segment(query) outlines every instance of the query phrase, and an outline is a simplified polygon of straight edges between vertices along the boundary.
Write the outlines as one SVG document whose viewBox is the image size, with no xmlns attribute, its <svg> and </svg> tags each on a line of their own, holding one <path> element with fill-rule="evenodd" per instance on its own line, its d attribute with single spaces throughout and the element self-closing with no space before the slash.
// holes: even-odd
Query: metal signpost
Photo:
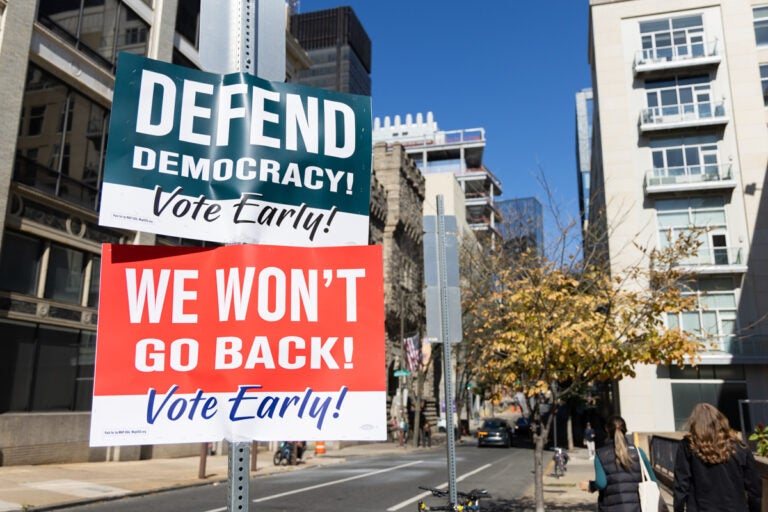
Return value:
<svg viewBox="0 0 768 512">
<path fill-rule="evenodd" d="M 443 195 L 436 195 L 437 217 L 425 217 L 424 257 L 425 265 L 425 279 L 427 287 L 427 329 L 428 337 L 443 344 L 443 366 L 446 421 L 449 493 L 450 503 L 457 504 L 454 418 L 453 391 L 451 359 L 451 344 L 460 342 L 462 338 L 458 260 L 458 244 L 457 229 L 455 217 L 444 215 Z M 432 270 L 436 261 L 437 274 Z M 447 228 L 447 220 L 450 224 L 451 233 Z"/>
<path fill-rule="evenodd" d="M 218 0 L 202 0 L 200 19 L 200 59 L 206 71 L 224 74 L 235 72 L 249 73 L 270 81 L 283 81 L 285 77 L 285 48 L 286 14 L 284 0 L 243 0 L 236 2 L 222 2 Z M 228 469 L 228 487 L 227 512 L 245 511 L 249 510 L 250 441 L 229 442 Z"/>
</svg>

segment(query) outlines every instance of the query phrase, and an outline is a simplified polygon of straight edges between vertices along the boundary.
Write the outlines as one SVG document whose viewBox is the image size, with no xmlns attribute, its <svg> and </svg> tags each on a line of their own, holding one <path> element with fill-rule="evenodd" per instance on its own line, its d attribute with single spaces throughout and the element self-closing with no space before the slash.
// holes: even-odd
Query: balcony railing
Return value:
<svg viewBox="0 0 768 512">
<path fill-rule="evenodd" d="M 702 346 L 704 354 L 711 353 L 725 353 L 737 356 L 768 357 L 768 340 L 763 336 L 745 336 L 733 334 L 728 334 L 724 335 L 703 335 L 699 336 L 699 341 Z"/>
<path fill-rule="evenodd" d="M 726 164 L 712 164 L 688 166 L 680 166 L 654 169 L 646 172 L 645 181 L 645 188 L 646 194 L 665 192 L 707 189 L 735 188 L 735 182 L 732 171 L 732 163 Z"/>
<path fill-rule="evenodd" d="M 14 167 L 14 180 L 64 200 L 95 211 L 97 210 L 98 188 L 57 172 L 39 164 L 32 160 L 17 154 Z"/>
<path fill-rule="evenodd" d="M 721 59 L 718 42 L 716 38 L 712 41 L 657 47 L 640 50 L 635 56 L 634 67 L 635 73 L 639 73 L 670 68 L 699 66 L 719 63 Z"/>
<path fill-rule="evenodd" d="M 640 116 L 640 130 L 645 131 L 723 124 L 727 123 L 729 120 L 726 114 L 724 101 L 708 101 L 710 102 L 689 103 L 654 107 L 642 109 Z"/>
<path fill-rule="evenodd" d="M 743 256 L 743 247 L 715 247 L 713 248 L 702 248 L 694 255 L 679 261 L 678 265 L 682 267 L 686 267 L 695 272 L 707 272 L 711 273 L 728 272 L 742 272 L 746 271 L 746 260 Z"/>
</svg>

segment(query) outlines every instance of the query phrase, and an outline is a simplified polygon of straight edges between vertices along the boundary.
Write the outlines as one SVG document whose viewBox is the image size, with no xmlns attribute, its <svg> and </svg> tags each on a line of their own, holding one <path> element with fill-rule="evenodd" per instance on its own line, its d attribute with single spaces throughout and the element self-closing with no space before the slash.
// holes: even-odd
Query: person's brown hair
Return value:
<svg viewBox="0 0 768 512">
<path fill-rule="evenodd" d="M 610 416 L 606 423 L 606 429 L 610 438 L 614 440 L 614 450 L 617 463 L 620 467 L 630 473 L 631 467 L 632 460 L 630 456 L 626 439 L 627 427 L 624 419 L 619 416 Z"/>
<path fill-rule="evenodd" d="M 731 429 L 728 419 L 715 407 L 707 403 L 699 403 L 694 408 L 686 424 L 689 431 L 685 437 L 693 453 L 705 463 L 714 464 L 722 463 L 728 460 L 736 450 L 736 444 L 741 442 L 736 432 Z"/>
</svg>

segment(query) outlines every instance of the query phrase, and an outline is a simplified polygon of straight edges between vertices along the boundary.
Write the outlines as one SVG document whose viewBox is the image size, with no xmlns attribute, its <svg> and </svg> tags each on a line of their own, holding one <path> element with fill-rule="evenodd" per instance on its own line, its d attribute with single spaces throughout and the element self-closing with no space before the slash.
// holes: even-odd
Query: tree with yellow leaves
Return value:
<svg viewBox="0 0 768 512">
<path fill-rule="evenodd" d="M 597 259 L 567 257 L 556 263 L 530 250 L 510 256 L 499 251 L 486 255 L 486 278 L 494 283 L 493 290 L 482 297 L 472 296 L 474 318 L 472 337 L 484 340 L 477 370 L 483 379 L 523 393 L 530 401 L 534 434 L 535 492 L 536 511 L 544 511 L 543 476 L 543 453 L 555 414 L 542 414 L 547 407 L 553 410 L 563 401 L 582 394 L 589 385 L 634 376 L 636 364 L 681 364 L 693 361 L 700 346 L 695 338 L 682 330 L 665 328 L 664 314 L 694 309 L 693 299 L 686 292 L 690 276 L 677 264 L 698 249 L 697 233 L 672 241 L 662 250 L 648 250 L 638 247 L 643 258 L 637 265 L 612 276 Z"/>
</svg>

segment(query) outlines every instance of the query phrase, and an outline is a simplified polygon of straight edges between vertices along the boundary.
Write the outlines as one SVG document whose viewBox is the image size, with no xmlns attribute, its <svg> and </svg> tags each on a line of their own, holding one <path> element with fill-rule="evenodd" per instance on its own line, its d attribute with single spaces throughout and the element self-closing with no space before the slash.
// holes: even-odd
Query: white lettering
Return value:
<svg viewBox="0 0 768 512">
<path fill-rule="evenodd" d="M 325 149 L 324 150 L 325 155 L 341 158 L 347 158 L 353 155 L 355 150 L 355 138 L 356 132 L 354 111 L 347 105 L 342 103 L 329 100 L 324 100 Z M 337 137 L 337 129 L 336 114 L 341 113 L 343 120 L 342 130 L 344 143 L 341 147 L 336 147 Z"/>
<path fill-rule="evenodd" d="M 298 132 L 301 131 L 301 137 L 307 152 L 316 154 L 318 153 L 319 141 L 318 133 L 319 129 L 318 99 L 314 97 L 307 97 L 308 108 L 308 112 L 304 111 L 303 104 L 299 95 L 291 94 L 286 94 L 286 149 L 296 151 L 298 148 Z"/>
<path fill-rule="evenodd" d="M 141 323 L 145 306 L 148 310 L 149 323 L 159 323 L 171 273 L 170 269 L 161 269 L 157 290 L 155 290 L 155 283 L 153 269 L 142 269 L 141 281 L 137 289 L 137 273 L 135 268 L 128 268 L 125 270 L 126 276 L 126 283 L 130 323 Z"/>
<path fill-rule="evenodd" d="M 136 132 L 156 136 L 163 136 L 171 132 L 174 122 L 176 86 L 170 77 L 144 69 L 142 73 L 138 104 Z M 162 91 L 160 117 L 156 124 L 152 123 L 154 96 L 157 85 Z"/>
<path fill-rule="evenodd" d="M 280 148 L 280 139 L 267 136 L 264 133 L 264 123 L 272 123 L 277 124 L 279 121 L 279 116 L 275 113 L 266 111 L 266 101 L 279 102 L 280 98 L 280 94 L 276 92 L 253 87 L 252 90 L 252 106 L 250 130 L 250 144 L 275 148 Z"/>
<path fill-rule="evenodd" d="M 184 303 L 188 301 L 195 301 L 197 298 L 197 291 L 193 290 L 189 290 L 185 288 L 186 281 L 198 278 L 198 270 L 174 270 L 174 282 L 172 316 L 172 323 L 196 323 L 198 318 L 198 314 L 188 313 L 184 313 Z"/>
<path fill-rule="evenodd" d="M 185 80 L 184 83 L 180 116 L 179 139 L 181 141 L 202 145 L 210 145 L 211 135 L 194 132 L 194 118 L 210 119 L 211 115 L 211 109 L 199 106 L 196 103 L 198 94 L 212 95 L 214 91 L 213 85 L 189 80 Z"/>
<path fill-rule="evenodd" d="M 247 95 L 247 85 L 243 83 L 235 84 L 225 85 L 221 86 L 218 95 L 217 117 L 216 146 L 227 146 L 229 142 L 230 123 L 233 119 L 246 117 L 246 111 L 245 107 L 232 108 L 232 99 L 234 95 Z"/>
</svg>

